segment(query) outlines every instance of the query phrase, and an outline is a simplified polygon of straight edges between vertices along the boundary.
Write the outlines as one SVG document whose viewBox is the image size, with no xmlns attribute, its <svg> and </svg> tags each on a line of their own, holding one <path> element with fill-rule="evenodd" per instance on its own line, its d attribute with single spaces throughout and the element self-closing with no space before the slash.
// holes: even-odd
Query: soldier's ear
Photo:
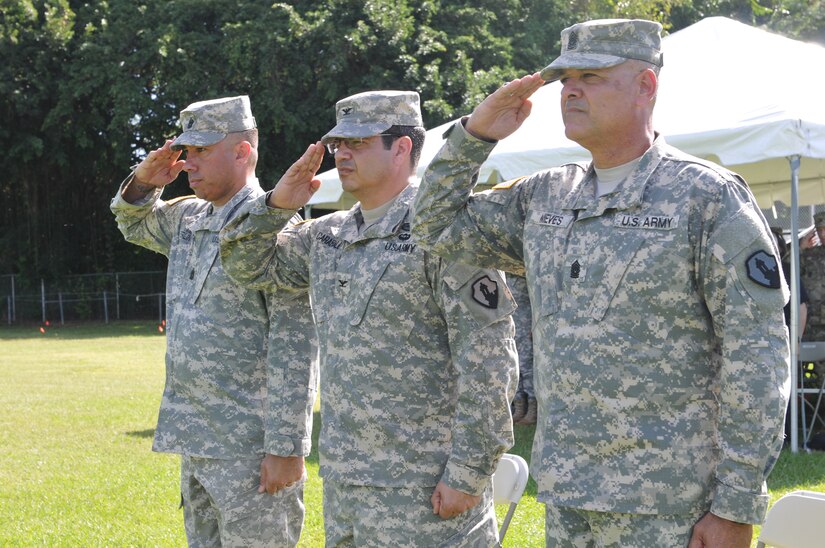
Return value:
<svg viewBox="0 0 825 548">
<path fill-rule="evenodd" d="M 236 156 L 236 161 L 241 161 L 245 163 L 249 157 L 252 151 L 252 145 L 247 141 L 244 140 L 237 143 L 234 148 Z"/>
</svg>

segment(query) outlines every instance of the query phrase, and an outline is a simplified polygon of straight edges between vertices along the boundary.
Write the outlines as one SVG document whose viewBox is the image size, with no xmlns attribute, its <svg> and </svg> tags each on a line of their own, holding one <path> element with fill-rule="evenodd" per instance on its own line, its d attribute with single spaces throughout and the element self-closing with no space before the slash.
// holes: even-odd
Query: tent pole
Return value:
<svg viewBox="0 0 825 548">
<path fill-rule="evenodd" d="M 799 384 L 798 347 L 801 337 L 799 331 L 800 286 L 799 265 L 799 246 L 798 175 L 800 164 L 800 155 L 788 156 L 791 170 L 791 261 L 790 277 L 791 287 L 790 340 L 791 386 L 790 398 L 791 429 L 791 452 L 798 453 L 798 385 Z"/>
</svg>

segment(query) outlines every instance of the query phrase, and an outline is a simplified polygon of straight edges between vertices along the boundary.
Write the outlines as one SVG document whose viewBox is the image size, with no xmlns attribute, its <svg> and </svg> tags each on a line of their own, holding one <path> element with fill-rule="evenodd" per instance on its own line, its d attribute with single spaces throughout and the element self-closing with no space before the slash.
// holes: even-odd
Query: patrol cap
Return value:
<svg viewBox="0 0 825 548">
<path fill-rule="evenodd" d="M 561 34 L 561 55 L 541 71 L 541 77 L 548 82 L 558 80 L 563 69 L 595 69 L 612 67 L 631 59 L 646 61 L 661 67 L 663 63 L 660 34 L 662 27 L 660 23 L 646 20 L 604 19 L 583 22 L 564 29 Z"/>
<path fill-rule="evenodd" d="M 345 138 L 368 137 L 380 134 L 395 125 L 424 127 L 420 110 L 419 93 L 411 91 L 403 91 L 385 90 L 365 92 L 350 96 L 336 103 L 336 126 L 321 138 L 324 145 L 333 138 Z"/>
<path fill-rule="evenodd" d="M 228 133 L 244 131 L 255 128 L 256 123 L 251 111 L 249 96 L 236 96 L 197 102 L 190 105 L 180 113 L 180 123 L 184 131 L 173 142 L 171 146 L 174 150 L 180 149 L 186 146 L 207 146 L 215 144 L 224 139 Z"/>
<path fill-rule="evenodd" d="M 825 227 L 825 211 L 814 214 L 813 218 L 814 220 L 814 226 L 817 227 Z"/>
</svg>

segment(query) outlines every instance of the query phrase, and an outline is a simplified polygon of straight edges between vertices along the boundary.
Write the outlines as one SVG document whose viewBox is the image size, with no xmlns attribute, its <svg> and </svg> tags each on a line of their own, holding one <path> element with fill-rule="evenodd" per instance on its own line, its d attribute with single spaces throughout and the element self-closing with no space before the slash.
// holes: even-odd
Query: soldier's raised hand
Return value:
<svg viewBox="0 0 825 548">
<path fill-rule="evenodd" d="M 135 168 L 135 177 L 139 183 L 155 187 L 162 187 L 167 185 L 175 180 L 183 168 L 185 163 L 180 157 L 182 150 L 171 150 L 172 140 L 167 140 L 163 146 L 150 152 L 146 158 Z"/>
<path fill-rule="evenodd" d="M 475 109 L 467 121 L 465 127 L 470 134 L 480 139 L 491 141 L 501 140 L 516 131 L 530 114 L 532 107 L 529 97 L 544 84 L 538 72 L 511 81 L 502 86 L 484 99 Z"/>
<path fill-rule="evenodd" d="M 315 177 L 323 159 L 324 148 L 319 141 L 310 145 L 303 154 L 284 174 L 268 197 L 267 204 L 271 207 L 283 209 L 298 209 L 306 205 L 314 193 L 319 189 L 321 181 Z"/>
</svg>

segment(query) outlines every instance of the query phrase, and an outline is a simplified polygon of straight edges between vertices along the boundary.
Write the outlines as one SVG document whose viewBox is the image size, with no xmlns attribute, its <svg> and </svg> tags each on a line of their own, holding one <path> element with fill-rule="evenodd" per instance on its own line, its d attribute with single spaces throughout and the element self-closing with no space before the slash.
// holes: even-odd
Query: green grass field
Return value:
<svg viewBox="0 0 825 548">
<path fill-rule="evenodd" d="M 155 324 L 122 322 L 114 324 L 46 328 L 42 334 L 37 326 L 0 328 L 0 446 L 0 546 L 185 546 L 185 538 L 179 505 L 178 457 L 151 452 L 151 443 L 163 382 L 165 340 Z M 825 492 L 825 453 L 783 453 L 769 480 L 772 501 L 795 488 Z M 544 546 L 544 507 L 535 501 L 535 485 L 531 479 L 505 539 L 504 547 Z M 324 545 L 317 451 L 306 460 L 309 474 L 305 495 L 307 514 L 301 546 L 315 547 Z M 517 426 L 515 452 L 528 459 L 534 428 Z M 507 508 L 498 508 L 501 518 Z"/>
</svg>

